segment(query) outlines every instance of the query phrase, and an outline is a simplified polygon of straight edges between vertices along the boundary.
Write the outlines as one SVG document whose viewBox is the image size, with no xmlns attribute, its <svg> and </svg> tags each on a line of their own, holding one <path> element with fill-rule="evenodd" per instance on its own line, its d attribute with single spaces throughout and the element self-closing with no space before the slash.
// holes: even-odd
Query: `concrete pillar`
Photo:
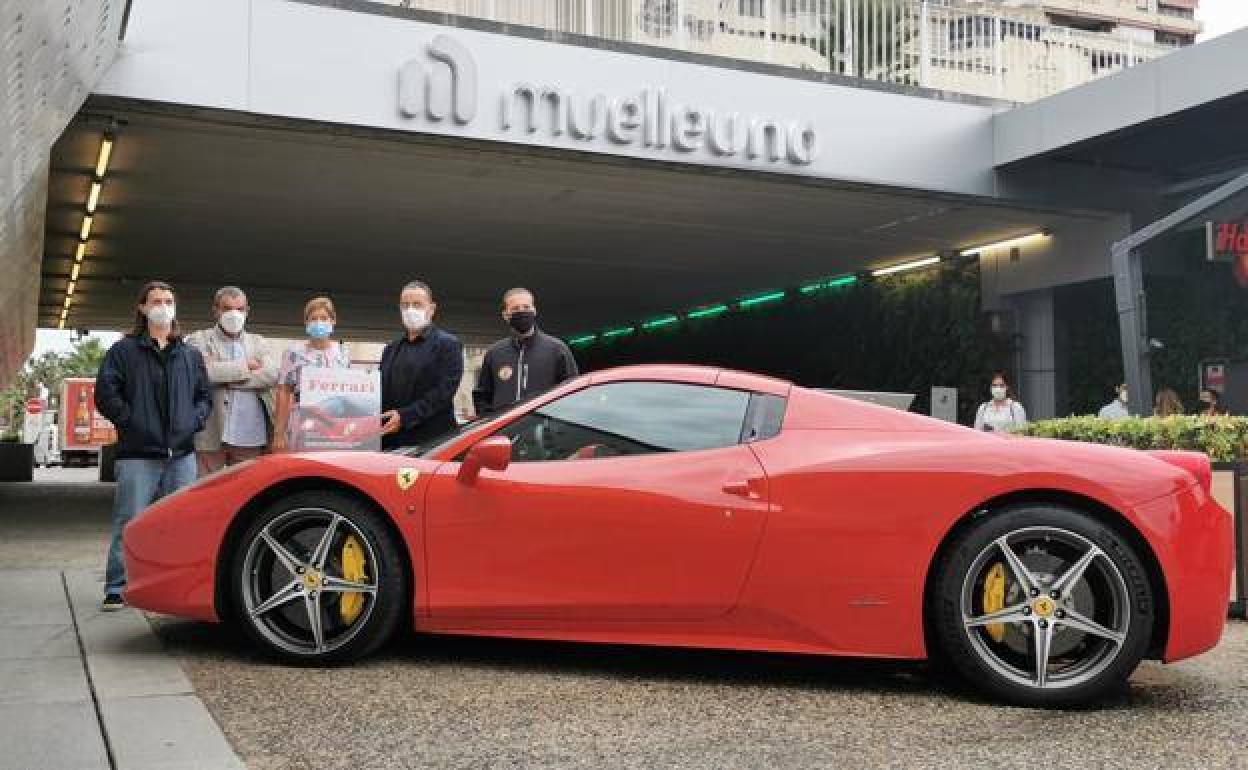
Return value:
<svg viewBox="0 0 1248 770">
<path fill-rule="evenodd" d="M 1063 358 L 1058 339 L 1054 303 L 1054 292 L 1051 288 L 1013 295 L 1008 302 L 1015 314 L 1020 344 L 1017 391 L 1030 419 L 1045 419 L 1054 417 L 1064 412 L 1065 373 L 1062 364 Z"/>
<path fill-rule="evenodd" d="M 0 276 L 5 276 L 0 282 L 0 388 L 7 386 L 20 370 L 32 350 L 38 321 L 38 303 L 41 275 L 40 266 L 43 255 L 45 218 L 48 180 L 48 164 L 45 156 L 32 177 L 9 207 L 0 207 Z"/>
</svg>

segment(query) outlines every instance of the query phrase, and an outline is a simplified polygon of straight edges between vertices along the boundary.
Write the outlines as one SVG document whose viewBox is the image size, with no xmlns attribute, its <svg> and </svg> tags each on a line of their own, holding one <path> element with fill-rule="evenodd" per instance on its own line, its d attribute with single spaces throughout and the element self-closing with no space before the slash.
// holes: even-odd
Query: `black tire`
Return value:
<svg viewBox="0 0 1248 770">
<path fill-rule="evenodd" d="M 388 641 L 410 611 L 410 592 L 405 561 L 382 515 L 365 502 L 345 494 L 328 491 L 304 491 L 274 502 L 249 525 L 228 562 L 231 604 L 238 625 L 250 639 L 270 655 L 285 662 L 308 665 L 322 665 L 355 660 L 369 655 Z M 367 578 L 362 580 L 375 590 L 370 594 L 360 593 L 362 605 L 354 622 L 345 622 L 342 603 L 347 593 L 336 593 L 334 588 L 311 590 L 304 582 L 309 576 L 316 543 L 324 536 L 330 517 L 317 535 L 315 511 L 338 516 L 327 557 L 322 557 L 326 579 L 343 578 L 341 562 L 346 559 L 345 537 L 355 536 L 362 547 Z M 274 599 L 284 585 L 302 592 L 256 617 L 249 608 L 259 609 L 265 591 Z M 299 574 L 285 565 L 261 534 L 267 531 L 299 564 Z M 321 618 L 323 643 L 318 650 L 311 627 L 313 613 Z M 344 626 L 331 646 L 328 634 L 336 623 Z M 340 564 L 334 568 L 335 554 Z M 313 578 L 312 585 L 323 585 Z M 300 646 L 301 630 L 305 638 Z"/>
<path fill-rule="evenodd" d="M 1058 707 L 1092 703 L 1121 690 L 1148 650 L 1157 614 L 1152 587 L 1139 554 L 1118 531 L 1083 513 L 1055 505 L 1022 505 L 986 515 L 958 536 L 937 566 L 927 607 L 935 660 L 950 666 L 971 686 L 996 699 L 1023 706 Z M 1007 544 L 1039 588 L 1035 595 L 1025 589 L 1001 544 Z M 1002 571 L 995 576 L 1003 596 L 1000 608 L 989 602 L 989 582 L 996 558 Z M 1088 564 L 1067 590 L 1060 578 L 1086 557 Z M 995 610 L 1015 618 L 1006 622 L 984 622 Z M 1058 649 L 1069 659 L 1064 674 L 1059 667 Z M 1042 676 L 1035 663 L 1046 652 Z"/>
</svg>

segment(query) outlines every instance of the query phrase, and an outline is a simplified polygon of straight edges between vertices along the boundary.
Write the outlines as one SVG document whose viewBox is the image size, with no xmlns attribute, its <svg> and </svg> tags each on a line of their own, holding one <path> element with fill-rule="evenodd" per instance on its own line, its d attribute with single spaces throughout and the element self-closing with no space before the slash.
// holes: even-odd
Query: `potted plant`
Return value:
<svg viewBox="0 0 1248 770">
<path fill-rule="evenodd" d="M 0 436 L 0 481 L 28 482 L 33 480 L 34 456 L 34 445 L 22 442 L 20 434 L 10 431 Z"/>
</svg>

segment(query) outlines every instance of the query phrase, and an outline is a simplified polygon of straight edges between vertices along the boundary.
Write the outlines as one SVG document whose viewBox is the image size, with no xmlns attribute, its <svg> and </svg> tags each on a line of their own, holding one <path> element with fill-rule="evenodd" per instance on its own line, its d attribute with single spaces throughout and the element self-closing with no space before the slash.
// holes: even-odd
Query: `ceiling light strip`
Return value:
<svg viewBox="0 0 1248 770">
<path fill-rule="evenodd" d="M 65 328 L 82 267 L 85 261 L 87 243 L 90 238 L 96 212 L 102 193 L 104 178 L 108 171 L 115 139 L 111 134 L 107 133 L 102 138 L 87 198 L 84 207 L 84 214 L 74 255 L 70 275 L 65 294 L 65 300 L 58 324 L 59 329 Z"/>
<path fill-rule="evenodd" d="M 1015 246 L 1035 240 L 1047 238 L 1050 236 L 1050 232 L 1046 230 L 1036 232 L 960 251 L 960 256 L 966 257 L 997 249 Z"/>
<path fill-rule="evenodd" d="M 937 264 L 941 261 L 941 256 L 934 256 L 926 258 L 907 262 L 871 271 L 872 277 L 881 277 L 922 268 Z"/>
</svg>

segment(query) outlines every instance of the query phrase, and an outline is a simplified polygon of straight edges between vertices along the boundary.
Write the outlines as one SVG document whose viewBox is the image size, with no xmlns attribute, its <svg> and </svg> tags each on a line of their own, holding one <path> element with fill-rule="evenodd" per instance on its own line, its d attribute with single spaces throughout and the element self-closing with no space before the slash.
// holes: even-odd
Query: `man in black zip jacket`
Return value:
<svg viewBox="0 0 1248 770">
<path fill-rule="evenodd" d="M 502 303 L 502 316 L 512 329 L 512 334 L 488 348 L 473 393 L 474 405 L 477 415 L 484 416 L 501 410 L 517 402 L 525 400 L 578 375 L 577 365 L 569 348 L 560 340 L 544 333 L 536 325 L 536 308 L 533 293 L 523 288 L 513 288 L 504 293 Z"/>
<path fill-rule="evenodd" d="M 121 539 L 126 524 L 147 506 L 195 480 L 197 474 L 193 439 L 202 428 L 212 408 L 211 391 L 201 352 L 183 342 L 178 331 L 174 292 L 168 284 L 154 281 L 145 285 L 139 295 L 133 330 L 109 348 L 96 379 L 95 402 L 100 413 L 114 423 L 118 434 L 115 489 L 112 520 L 112 535 L 107 559 L 105 597 L 101 608 L 107 611 L 124 608 L 122 595 L 126 581 Z"/>
</svg>

